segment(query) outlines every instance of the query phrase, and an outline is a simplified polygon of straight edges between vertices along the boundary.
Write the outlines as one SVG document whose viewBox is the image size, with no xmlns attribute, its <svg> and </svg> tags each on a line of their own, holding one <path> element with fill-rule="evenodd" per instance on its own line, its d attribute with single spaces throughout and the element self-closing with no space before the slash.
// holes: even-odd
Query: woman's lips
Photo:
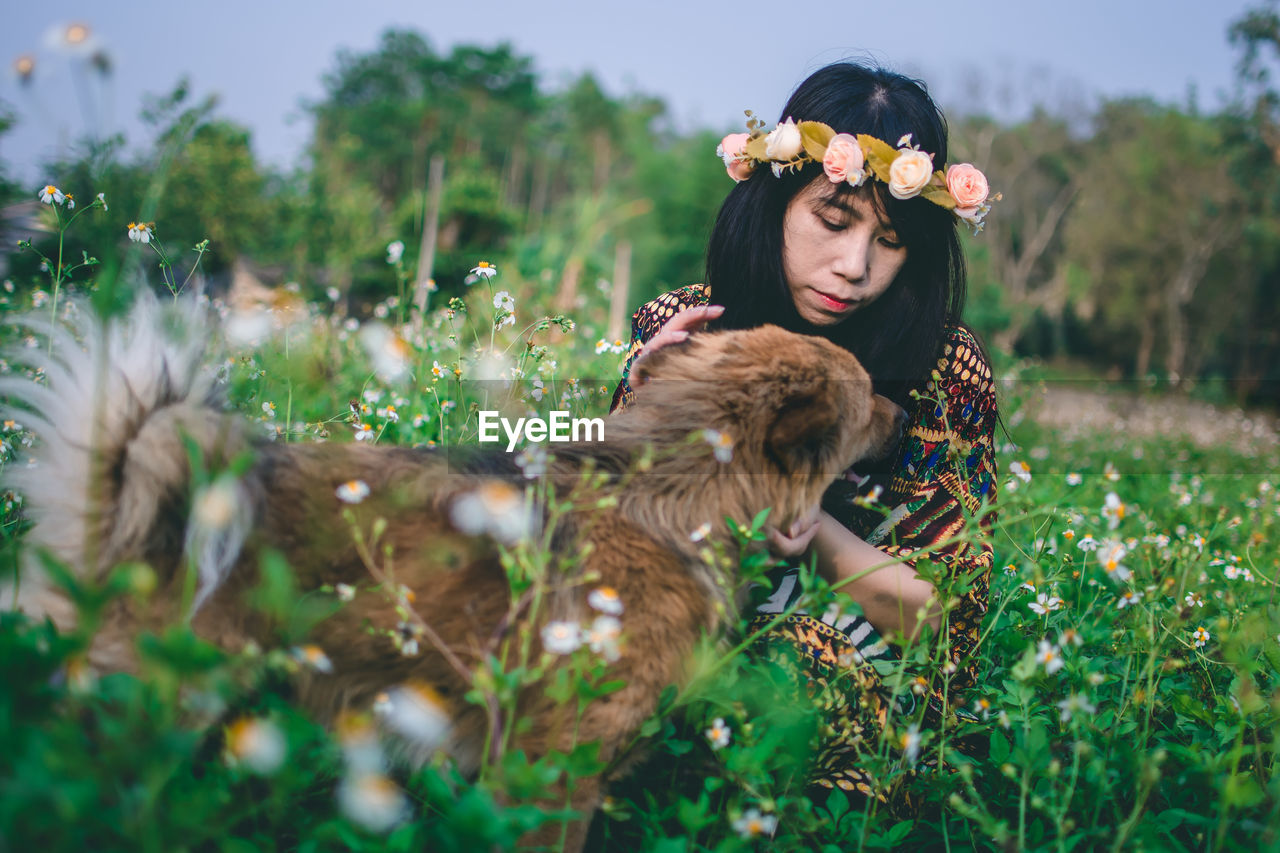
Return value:
<svg viewBox="0 0 1280 853">
<path fill-rule="evenodd" d="M 841 300 L 820 291 L 815 290 L 821 304 L 829 310 L 836 311 L 845 311 L 855 303 L 851 300 Z"/>
</svg>

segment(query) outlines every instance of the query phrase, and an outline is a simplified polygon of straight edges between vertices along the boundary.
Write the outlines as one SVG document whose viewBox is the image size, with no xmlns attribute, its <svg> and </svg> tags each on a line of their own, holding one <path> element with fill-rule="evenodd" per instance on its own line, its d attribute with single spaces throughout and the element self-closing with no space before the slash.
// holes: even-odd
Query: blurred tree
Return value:
<svg viewBox="0 0 1280 853">
<path fill-rule="evenodd" d="M 1067 225 L 1067 252 L 1089 272 L 1093 282 L 1090 298 L 1083 306 L 1085 314 L 1094 318 L 1096 352 L 1130 364 L 1139 377 L 1148 374 L 1156 357 L 1162 357 L 1164 371 L 1176 383 L 1193 361 L 1192 345 L 1207 343 L 1199 326 L 1193 329 L 1188 312 L 1212 265 L 1231 264 L 1230 249 L 1244 228 L 1245 214 L 1241 193 L 1229 174 L 1229 158 L 1218 121 L 1143 100 L 1122 100 L 1104 104 L 1096 119 L 1096 131 L 1089 147 L 1077 213 Z"/>
</svg>

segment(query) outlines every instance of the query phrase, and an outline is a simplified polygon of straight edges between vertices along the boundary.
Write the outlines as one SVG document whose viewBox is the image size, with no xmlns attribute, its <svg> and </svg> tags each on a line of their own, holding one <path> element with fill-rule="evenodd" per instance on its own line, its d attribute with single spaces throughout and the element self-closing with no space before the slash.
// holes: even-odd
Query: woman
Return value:
<svg viewBox="0 0 1280 853">
<path fill-rule="evenodd" d="M 894 654 L 882 636 L 900 646 L 930 637 L 941 665 L 933 677 L 911 686 L 930 700 L 926 717 L 936 727 L 960 688 L 973 684 L 979 623 L 985 611 L 992 554 L 986 534 L 996 479 L 992 443 L 997 414 L 991 372 L 982 345 L 960 321 L 965 295 L 965 268 L 956 226 L 964 221 L 978 229 L 987 210 L 986 179 L 968 163 L 948 168 L 946 121 L 921 84 L 895 73 L 843 62 L 821 69 L 798 86 L 771 133 L 752 118 L 752 133 L 727 136 L 719 152 L 736 184 L 721 208 L 709 244 L 705 284 L 674 290 L 643 306 L 634 315 L 631 351 L 613 405 L 625 407 L 633 393 L 627 378 L 637 358 L 704 328 L 745 328 L 771 322 L 800 333 L 821 335 L 853 352 L 872 375 L 876 389 L 907 409 L 910 424 L 894 456 L 848 474 L 806 518 L 782 520 L 783 530 L 770 530 L 770 545 L 780 557 L 814 556 L 820 573 L 861 605 L 862 616 L 830 610 L 820 620 L 800 610 L 778 621 L 800 595 L 795 568 L 781 573 L 752 627 L 770 627 L 763 647 L 768 657 L 790 663 L 800 684 L 821 704 L 830 724 L 813 779 L 817 786 L 884 797 L 884 789 L 858 759 L 859 744 L 888 724 L 909 753 L 911 739 L 901 740 L 910 709 L 884 685 L 867 659 Z"/>
</svg>

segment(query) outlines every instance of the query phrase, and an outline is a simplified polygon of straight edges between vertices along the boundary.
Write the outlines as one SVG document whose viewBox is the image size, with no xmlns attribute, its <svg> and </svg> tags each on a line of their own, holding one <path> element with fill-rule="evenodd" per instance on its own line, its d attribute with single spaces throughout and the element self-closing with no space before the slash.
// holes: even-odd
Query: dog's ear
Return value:
<svg viewBox="0 0 1280 853">
<path fill-rule="evenodd" d="M 835 437 L 840 413 L 831 395 L 819 388 L 800 391 L 788 397 L 777 411 L 766 433 L 765 452 L 784 472 L 796 471 L 812 464 Z"/>
</svg>

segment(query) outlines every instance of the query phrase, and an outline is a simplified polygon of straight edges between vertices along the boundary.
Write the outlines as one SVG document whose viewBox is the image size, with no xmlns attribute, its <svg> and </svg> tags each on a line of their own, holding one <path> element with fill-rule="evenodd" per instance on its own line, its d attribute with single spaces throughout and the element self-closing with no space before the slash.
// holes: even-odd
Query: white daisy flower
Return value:
<svg viewBox="0 0 1280 853">
<path fill-rule="evenodd" d="M 152 238 L 154 223 L 137 223 L 131 222 L 128 226 L 128 236 L 131 241 L 148 245 Z"/>
<path fill-rule="evenodd" d="M 1064 661 L 1057 646 L 1052 644 L 1047 639 L 1043 639 L 1038 642 L 1036 654 L 1037 663 L 1045 667 L 1046 673 L 1052 675 L 1064 666 Z"/>
<path fill-rule="evenodd" d="M 1196 648 L 1202 648 L 1210 639 L 1210 633 L 1202 626 L 1195 628 L 1193 635 L 1194 644 Z"/>
<path fill-rule="evenodd" d="M 1115 531 L 1124 518 L 1126 513 L 1126 508 L 1124 503 L 1120 499 L 1116 493 L 1111 492 L 1106 495 L 1104 506 L 1101 511 L 1102 515 L 1108 520 L 1108 528 Z"/>
<path fill-rule="evenodd" d="M 1200 593 L 1195 591 L 1189 591 L 1184 598 L 1184 601 L 1188 607 L 1204 607 L 1204 600 Z"/>
<path fill-rule="evenodd" d="M 550 653 L 558 655 L 567 655 L 577 650 L 582 644 L 582 635 L 580 627 L 577 623 L 565 621 L 554 621 L 545 626 L 541 632 L 544 648 Z"/>
<path fill-rule="evenodd" d="M 690 541 L 695 542 L 703 541 L 711 532 L 712 528 L 709 521 L 705 521 L 689 534 Z"/>
<path fill-rule="evenodd" d="M 480 261 L 477 266 L 470 271 L 472 275 L 486 279 L 490 279 L 497 274 L 496 267 L 486 261 Z"/>
<path fill-rule="evenodd" d="M 620 620 L 611 615 L 599 615 L 593 622 L 587 631 L 585 639 L 591 651 L 601 656 L 608 662 L 615 662 L 621 657 L 619 643 L 622 627 Z"/>
<path fill-rule="evenodd" d="M 741 838 L 747 839 L 759 837 L 771 837 L 777 829 L 777 817 L 770 814 L 762 814 L 759 809 L 752 808 L 747 810 L 738 818 L 732 822 L 732 826 Z"/>
<path fill-rule="evenodd" d="M 358 423 L 355 428 L 355 440 L 360 441 L 371 440 L 374 436 L 374 432 L 371 426 L 366 423 Z"/>
<path fill-rule="evenodd" d="M 1134 590 L 1130 589 L 1123 592 L 1117 600 L 1117 609 L 1123 609 L 1129 606 L 1133 606 L 1143 597 L 1143 593 L 1139 590 Z"/>
<path fill-rule="evenodd" d="M 507 312 L 513 312 L 515 304 L 513 298 L 509 292 L 505 290 L 501 290 L 494 294 L 493 301 L 495 309 Z"/>
<path fill-rule="evenodd" d="M 901 735 L 899 744 L 904 757 L 908 764 L 914 764 L 918 758 L 921 742 L 921 737 L 918 725 L 912 724 Z"/>
<path fill-rule="evenodd" d="M 722 463 L 726 463 L 732 460 L 734 443 L 732 437 L 718 430 L 708 428 L 703 430 L 702 434 L 703 438 L 713 449 L 715 458 Z"/>
<path fill-rule="evenodd" d="M 321 673 L 329 674 L 333 673 L 333 664 L 322 648 L 314 643 L 291 648 L 290 653 L 291 657 L 300 664 L 307 666 Z"/>
<path fill-rule="evenodd" d="M 61 204 L 64 200 L 65 196 L 55 185 L 47 185 L 39 191 L 39 198 L 41 202 L 51 205 L 56 204 Z"/>
<path fill-rule="evenodd" d="M 357 479 L 352 479 L 338 486 L 335 493 L 338 498 L 345 503 L 352 504 L 357 504 L 363 501 L 370 493 L 370 488 L 363 480 Z"/>
<path fill-rule="evenodd" d="M 388 691 L 381 717 L 389 728 L 420 747 L 433 748 L 443 743 L 450 727 L 451 720 L 443 701 L 437 692 L 425 684 L 417 682 L 398 686 Z"/>
<path fill-rule="evenodd" d="M 338 789 L 339 807 L 344 816 L 368 831 L 381 834 L 388 832 L 410 816 L 410 808 L 406 796 L 392 780 L 380 773 L 361 773 L 343 780 Z"/>
<path fill-rule="evenodd" d="M 1099 545 L 1097 552 L 1100 564 L 1112 579 L 1121 582 L 1128 580 L 1132 575 L 1131 571 L 1120 562 L 1128 553 L 1124 543 L 1112 540 L 1108 540 Z"/>
<path fill-rule="evenodd" d="M 1029 608 L 1034 612 L 1040 615 L 1046 615 L 1049 613 L 1062 608 L 1063 604 L 1063 600 L 1056 596 L 1041 592 L 1037 596 L 1036 601 L 1029 604 Z"/>
<path fill-rule="evenodd" d="M 713 750 L 718 750 L 728 745 L 731 739 L 731 729 L 725 722 L 723 718 L 718 717 L 713 720 L 711 727 L 705 730 L 705 735 L 709 743 Z"/>
<path fill-rule="evenodd" d="M 588 596 L 588 605 L 602 613 L 616 616 L 623 613 L 624 608 L 616 589 L 606 586 L 594 589 Z"/>
<path fill-rule="evenodd" d="M 396 240 L 389 244 L 386 249 L 387 253 L 386 261 L 388 265 L 396 265 L 401 261 L 405 248 L 403 241 Z"/>
<path fill-rule="evenodd" d="M 1096 713 L 1096 707 L 1089 702 L 1086 695 L 1075 693 L 1071 693 L 1063 700 L 1056 704 L 1060 711 L 1060 722 L 1068 722 L 1076 712 L 1082 712 L 1088 714 Z"/>
<path fill-rule="evenodd" d="M 1077 472 L 1071 472 L 1066 475 L 1066 483 L 1070 486 L 1079 486 L 1082 482 L 1082 476 Z"/>
<path fill-rule="evenodd" d="M 227 759 L 229 763 L 244 767 L 253 772 L 263 775 L 273 774 L 283 765 L 287 750 L 287 744 L 281 731 L 274 723 L 261 718 L 241 717 L 228 726 L 225 733 Z"/>
</svg>

